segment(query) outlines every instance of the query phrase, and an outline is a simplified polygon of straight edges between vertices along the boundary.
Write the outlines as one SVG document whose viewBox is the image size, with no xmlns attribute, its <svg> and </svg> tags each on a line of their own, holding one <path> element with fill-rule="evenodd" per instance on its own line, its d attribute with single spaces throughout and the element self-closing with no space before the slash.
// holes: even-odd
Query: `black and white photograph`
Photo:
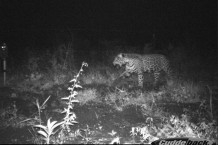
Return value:
<svg viewBox="0 0 218 145">
<path fill-rule="evenodd" d="M 218 1 L 214 0 L 0 0 L 0 118 L 0 144 L 141 144 L 164 145 L 210 145 L 218 143 L 218 36 L 217 32 L 218 26 Z"/>
</svg>

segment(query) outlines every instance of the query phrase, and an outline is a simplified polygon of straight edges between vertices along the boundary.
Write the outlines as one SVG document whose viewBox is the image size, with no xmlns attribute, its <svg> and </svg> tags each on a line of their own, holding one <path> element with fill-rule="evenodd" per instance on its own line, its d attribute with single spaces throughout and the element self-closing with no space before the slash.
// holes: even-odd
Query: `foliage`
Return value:
<svg viewBox="0 0 218 145">
<path fill-rule="evenodd" d="M 143 106 L 142 108 L 146 110 L 149 109 L 149 110 L 153 110 L 160 96 L 161 97 L 161 99 L 164 94 L 164 92 L 153 92 L 155 91 L 147 92 L 143 92 L 143 93 L 139 90 L 137 90 L 133 92 L 128 92 L 127 90 L 123 89 L 115 88 L 117 89 L 113 92 L 110 92 L 106 95 L 105 100 L 107 104 L 109 104 L 114 105 L 115 109 L 122 111 L 124 107 L 127 107 L 132 105 L 137 106 Z"/>
<path fill-rule="evenodd" d="M 63 126 L 62 126 L 63 128 L 68 130 L 69 133 L 70 130 L 69 125 L 73 125 L 74 123 L 78 123 L 75 120 L 76 116 L 74 112 L 71 112 L 73 108 L 74 104 L 72 103 L 76 103 L 79 102 L 79 101 L 75 99 L 75 97 L 78 93 L 79 92 L 75 91 L 75 88 L 81 88 L 83 87 L 78 84 L 78 79 L 80 75 L 83 71 L 83 66 L 86 66 L 87 68 L 88 64 L 84 62 L 83 62 L 81 67 L 78 73 L 70 82 L 73 82 L 72 87 L 69 87 L 68 90 L 70 90 L 70 95 L 67 97 L 62 98 L 63 100 L 67 100 L 69 102 L 65 103 L 67 104 L 67 108 L 64 108 L 64 110 L 65 111 L 61 112 L 65 114 Z"/>
<path fill-rule="evenodd" d="M 0 121 L 1 127 L 3 127 L 14 126 L 14 127 L 18 126 L 18 124 L 17 120 L 18 116 L 17 112 L 18 110 L 16 106 L 16 103 L 14 102 L 5 108 L 0 109 Z"/>
<path fill-rule="evenodd" d="M 58 122 L 56 121 L 50 122 L 50 117 L 47 122 L 47 126 L 39 125 L 35 125 L 35 127 L 37 127 L 43 130 L 40 130 L 37 132 L 43 136 L 43 140 L 47 141 L 46 142 L 46 144 L 49 144 L 50 142 L 51 135 L 53 135 L 57 132 L 53 131 L 56 130 L 54 129 L 63 124 L 63 122 L 56 123 Z"/>
<path fill-rule="evenodd" d="M 50 89 L 55 85 L 60 85 L 65 84 L 72 78 L 74 71 L 73 71 L 75 67 L 73 64 L 74 59 L 73 42 L 68 42 L 70 43 L 66 44 L 59 45 L 57 49 L 53 52 L 48 51 L 41 53 L 33 51 L 34 52 L 28 52 L 28 54 L 27 61 L 22 65 L 23 69 L 17 72 L 17 75 L 13 75 L 7 82 L 11 85 L 13 85 L 14 89 L 25 92 L 29 92 L 38 94 L 42 95 L 45 91 Z"/>
<path fill-rule="evenodd" d="M 158 99 L 161 100 L 167 100 L 168 102 L 185 103 L 199 103 L 205 93 L 205 86 L 204 88 L 203 84 L 198 84 L 191 81 L 178 80 L 174 80 L 173 85 L 167 85 L 160 88 L 159 92 L 162 92 L 161 95 L 158 95 Z"/>
<path fill-rule="evenodd" d="M 210 140 L 214 142 L 216 141 L 218 129 L 217 126 L 215 128 L 215 122 L 209 123 L 201 122 L 200 124 L 196 124 L 192 123 L 188 120 L 187 116 L 183 114 L 181 118 L 177 116 L 172 115 L 170 118 L 166 118 L 161 122 L 161 126 L 156 126 L 153 121 L 153 118 L 148 118 L 150 121 L 150 123 L 141 126 L 133 127 L 132 128 L 131 132 L 131 136 L 135 138 L 135 136 L 139 135 L 140 137 L 140 142 L 143 143 L 150 143 L 155 140 L 169 138 L 193 137 L 196 138 L 202 138 Z"/>
<path fill-rule="evenodd" d="M 77 100 L 79 101 L 80 105 L 82 105 L 86 104 L 91 101 L 94 102 L 100 102 L 99 97 L 98 99 L 98 94 L 96 89 L 85 89 L 87 90 L 79 91 L 78 93 Z"/>
<path fill-rule="evenodd" d="M 56 133 L 54 130 L 58 127 L 61 126 L 61 131 L 59 132 L 59 136 L 63 139 L 64 132 L 65 130 L 69 133 L 71 130 L 69 126 L 71 126 L 76 123 L 78 123 L 75 121 L 76 117 L 76 116 L 74 112 L 72 112 L 74 104 L 78 102 L 79 101 L 75 99 L 75 96 L 78 94 L 76 90 L 75 92 L 75 88 L 82 88 L 78 83 L 78 78 L 83 71 L 83 66 L 88 66 L 88 64 L 84 62 L 83 62 L 81 67 L 78 73 L 70 82 L 73 82 L 72 87 L 69 87 L 68 90 L 70 90 L 70 95 L 67 97 L 62 98 L 63 100 L 67 100 L 66 105 L 68 106 L 60 113 L 64 113 L 65 115 L 65 116 L 61 122 L 57 123 L 57 121 L 50 122 L 50 117 L 47 122 L 47 126 L 45 126 L 41 125 L 41 121 L 40 120 L 40 125 L 33 125 L 41 129 L 37 132 L 40 134 L 45 138 L 42 139 L 46 141 L 46 145 L 50 143 L 50 137 Z M 43 104 L 41 107 L 37 101 L 37 105 L 39 112 L 39 117 L 40 115 L 41 109 L 45 104 L 49 98 L 43 103 Z M 63 140 L 58 140 L 62 143 L 63 143 Z M 41 130 L 42 129 L 44 130 Z"/>
<path fill-rule="evenodd" d="M 117 42 L 104 42 L 100 43 L 108 54 L 107 58 L 102 55 L 101 56 L 104 61 L 100 63 L 96 63 L 96 58 L 92 58 L 93 62 L 93 66 L 89 67 L 87 71 L 81 76 L 83 72 L 83 67 L 88 65 L 83 63 L 78 73 L 75 73 L 75 62 L 74 46 L 72 42 L 58 46 L 54 53 L 48 52 L 39 56 L 29 56 L 26 66 L 27 70 L 23 70 L 21 74 L 14 77 L 15 83 L 15 88 L 21 92 L 32 92 L 26 98 L 30 100 L 33 98 L 32 94 L 40 94 L 40 98 L 48 94 L 53 93 L 51 99 L 57 100 L 56 96 L 62 97 L 61 102 L 64 106 L 64 110 L 61 110 L 59 106 L 55 104 L 54 107 L 57 107 L 62 114 L 57 115 L 46 107 L 49 97 L 40 105 L 41 98 L 34 99 L 36 105 L 38 110 L 34 113 L 32 118 L 27 118 L 18 114 L 18 109 L 15 103 L 5 108 L 0 109 L 0 117 L 1 127 L 6 127 L 10 126 L 15 127 L 34 126 L 32 135 L 35 139 L 34 143 L 55 143 L 59 144 L 68 143 L 67 141 L 72 141 L 86 144 L 89 143 L 125 143 L 124 139 L 129 138 L 129 134 L 123 137 L 123 132 L 131 131 L 132 140 L 128 141 L 130 143 L 150 143 L 155 140 L 160 138 L 179 137 L 190 136 L 200 138 L 205 138 L 214 141 L 218 138 L 217 133 L 216 112 L 213 108 L 213 103 L 205 92 L 205 85 L 199 81 L 189 80 L 184 77 L 190 71 L 185 71 L 196 67 L 195 64 L 199 66 L 198 57 L 193 63 L 186 61 L 192 57 L 187 55 L 185 48 L 180 50 L 181 46 L 170 48 L 173 54 L 171 58 L 173 64 L 178 65 L 178 71 L 180 76 L 174 80 L 173 85 L 162 85 L 156 90 L 148 85 L 142 90 L 132 87 L 137 84 L 137 75 L 127 79 L 122 79 L 126 81 L 119 81 L 119 72 L 110 66 L 114 56 L 121 47 Z M 87 106 L 96 117 L 97 122 L 90 122 L 87 116 L 82 117 L 89 124 L 79 124 L 75 127 L 77 117 L 74 111 L 75 104 L 81 105 L 80 109 Z M 172 103 L 179 110 L 183 110 L 182 116 L 179 112 L 173 113 L 178 110 L 169 109 Z M 66 88 L 68 88 L 69 95 L 58 95 Z M 150 82 L 151 76 L 145 75 L 145 81 Z M 134 114 L 128 115 L 129 108 L 134 109 Z M 152 48 L 145 46 L 144 51 L 150 52 Z M 131 116 L 140 118 L 138 123 L 138 119 L 128 120 Z M 88 102 L 98 102 L 98 107 Z M 190 107 L 180 107 L 183 105 L 195 107 L 195 111 Z M 97 55 L 96 52 L 91 52 L 91 57 Z M 116 51 L 110 51 L 111 45 Z M 74 79 L 70 81 L 74 74 L 77 74 Z M 210 98 L 213 98 L 212 91 L 210 91 Z M 124 82 L 125 86 L 117 87 Z M 51 122 L 50 114 L 54 116 Z M 44 125 L 43 119 L 48 123 Z M 81 91 L 82 85 L 85 89 Z M 129 49 L 130 46 L 123 46 Z M 62 121 L 54 121 L 58 119 Z M 90 118 L 93 118 L 91 113 Z M 107 131 L 112 129 L 112 132 Z M 132 84 L 133 80 L 135 84 Z"/>
<path fill-rule="evenodd" d="M 111 85 L 116 78 L 118 74 L 109 67 L 105 66 L 101 67 L 103 66 L 93 66 L 95 67 L 90 67 L 88 71 L 81 77 L 81 81 L 85 84 L 83 85 L 106 85 L 111 86 Z"/>
</svg>

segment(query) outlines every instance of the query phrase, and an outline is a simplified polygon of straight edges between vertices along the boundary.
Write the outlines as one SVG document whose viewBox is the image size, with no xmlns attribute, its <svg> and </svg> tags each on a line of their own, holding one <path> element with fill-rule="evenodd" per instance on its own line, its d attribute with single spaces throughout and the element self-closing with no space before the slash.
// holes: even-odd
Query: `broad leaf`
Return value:
<svg viewBox="0 0 218 145">
<path fill-rule="evenodd" d="M 33 126 L 38 127 L 44 129 L 46 131 L 47 131 L 47 127 L 42 125 L 35 125 Z"/>
<path fill-rule="evenodd" d="M 55 121 L 51 122 L 51 123 L 47 125 L 49 130 L 52 131 L 54 128 L 53 129 L 54 123 L 55 125 L 57 121 Z"/>
<path fill-rule="evenodd" d="M 65 98 L 60 98 L 64 100 L 69 100 L 69 97 L 63 97 Z"/>
<path fill-rule="evenodd" d="M 76 103 L 80 102 L 78 101 L 80 100 L 71 100 L 71 103 L 75 102 Z"/>
<path fill-rule="evenodd" d="M 75 84 L 75 87 L 78 88 L 82 88 L 82 86 L 77 84 Z"/>
<path fill-rule="evenodd" d="M 41 130 L 37 132 L 42 135 L 46 138 L 48 137 L 48 133 L 47 135 L 44 131 Z"/>
<path fill-rule="evenodd" d="M 71 82 L 76 82 L 76 79 L 75 78 L 70 81 Z"/>
<path fill-rule="evenodd" d="M 60 125 L 64 123 L 64 121 L 60 122 L 54 125 L 53 127 L 54 129 Z"/>
</svg>

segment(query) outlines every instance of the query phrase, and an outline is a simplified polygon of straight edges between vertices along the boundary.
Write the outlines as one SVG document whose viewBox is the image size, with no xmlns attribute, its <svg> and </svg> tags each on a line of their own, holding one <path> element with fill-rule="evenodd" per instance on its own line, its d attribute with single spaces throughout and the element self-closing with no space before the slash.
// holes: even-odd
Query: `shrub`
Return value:
<svg viewBox="0 0 218 145">
<path fill-rule="evenodd" d="M 174 81 L 174 84 L 170 86 L 167 86 L 166 91 L 169 95 L 172 101 L 174 101 L 182 103 L 193 103 L 200 102 L 200 98 L 202 95 L 204 90 L 203 86 L 195 83 L 191 81 L 176 80 L 178 81 Z"/>
<path fill-rule="evenodd" d="M 213 142 L 217 142 L 217 137 L 218 129 L 217 125 L 215 128 L 215 122 L 209 123 L 202 122 L 198 124 L 191 123 L 188 119 L 186 115 L 183 114 L 180 119 L 178 116 L 175 116 L 173 114 L 170 118 L 166 118 L 162 121 L 162 125 L 160 126 L 154 125 L 153 120 L 153 118 L 148 118 L 149 122 L 145 121 L 148 123 L 141 126 L 133 127 L 132 126 L 132 130 L 130 132 L 132 137 L 134 137 L 134 138 L 138 135 L 139 135 L 141 144 L 142 143 L 150 143 L 155 140 L 169 138 L 175 138 L 188 137 L 201 138 L 205 139 L 210 140 Z"/>
<path fill-rule="evenodd" d="M 84 84 L 89 85 L 93 85 L 91 84 L 97 85 L 101 85 L 101 84 L 105 85 L 103 84 L 110 86 L 116 78 L 117 77 L 117 73 L 113 71 L 110 67 L 104 66 L 103 67 L 97 66 L 98 67 L 93 67 L 89 68 L 89 69 L 86 74 L 81 77 L 81 80 Z"/>
<path fill-rule="evenodd" d="M 87 90 L 80 91 L 78 92 L 77 99 L 81 105 L 83 105 L 91 101 L 97 102 L 95 101 L 99 102 L 98 99 L 98 95 L 96 91 L 96 89 L 85 89 Z"/>
<path fill-rule="evenodd" d="M 83 71 L 83 66 L 88 66 L 88 64 L 84 62 L 83 62 L 81 67 L 78 73 L 70 82 L 73 82 L 72 86 L 67 89 L 70 90 L 70 95 L 67 97 L 62 98 L 63 100 L 67 100 L 66 105 L 67 105 L 61 113 L 65 113 L 65 118 L 64 116 L 63 121 L 59 122 L 56 121 L 50 122 L 50 117 L 47 122 L 47 126 L 40 125 L 42 124 L 40 123 L 39 125 L 35 125 L 33 126 L 41 129 L 38 131 L 37 132 L 44 137 L 43 138 L 46 142 L 46 144 L 49 144 L 52 136 L 53 135 L 56 133 L 55 128 L 57 128 L 61 125 L 61 129 L 58 135 L 58 136 L 62 138 L 57 139 L 58 143 L 63 143 L 65 138 L 66 133 L 70 133 L 71 129 L 70 126 L 75 125 L 73 124 L 78 123 L 74 120 L 76 119 L 76 115 L 73 111 L 74 102 L 75 103 L 77 103 L 79 101 L 74 97 L 78 94 L 76 90 L 75 92 L 75 88 L 82 88 L 78 83 L 78 79 L 80 75 Z M 42 111 L 39 111 L 39 115 L 40 117 L 40 112 Z M 55 140 L 54 143 L 57 143 Z M 45 104 L 44 102 L 43 105 Z M 37 107 L 40 108 L 42 107 Z M 37 106 L 39 106 L 38 104 Z"/>
</svg>

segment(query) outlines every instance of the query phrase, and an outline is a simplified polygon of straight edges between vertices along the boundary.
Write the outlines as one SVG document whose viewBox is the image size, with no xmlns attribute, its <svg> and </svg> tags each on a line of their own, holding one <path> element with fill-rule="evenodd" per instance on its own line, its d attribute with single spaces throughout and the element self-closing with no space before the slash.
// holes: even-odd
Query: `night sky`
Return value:
<svg viewBox="0 0 218 145">
<path fill-rule="evenodd" d="M 217 0 L 133 0 L 85 0 L 58 0 L 0 0 L 0 41 L 4 41 L 7 42 L 11 49 L 17 51 L 30 44 L 40 46 L 40 45 L 47 46 L 59 32 L 66 33 L 70 31 L 83 38 L 90 39 L 108 39 L 125 38 L 126 41 L 138 43 L 148 43 L 152 38 L 152 34 L 155 34 L 158 40 L 168 43 L 172 41 L 181 41 L 187 38 L 193 40 L 203 52 L 211 52 L 216 55 L 217 43 Z"/>
</svg>

